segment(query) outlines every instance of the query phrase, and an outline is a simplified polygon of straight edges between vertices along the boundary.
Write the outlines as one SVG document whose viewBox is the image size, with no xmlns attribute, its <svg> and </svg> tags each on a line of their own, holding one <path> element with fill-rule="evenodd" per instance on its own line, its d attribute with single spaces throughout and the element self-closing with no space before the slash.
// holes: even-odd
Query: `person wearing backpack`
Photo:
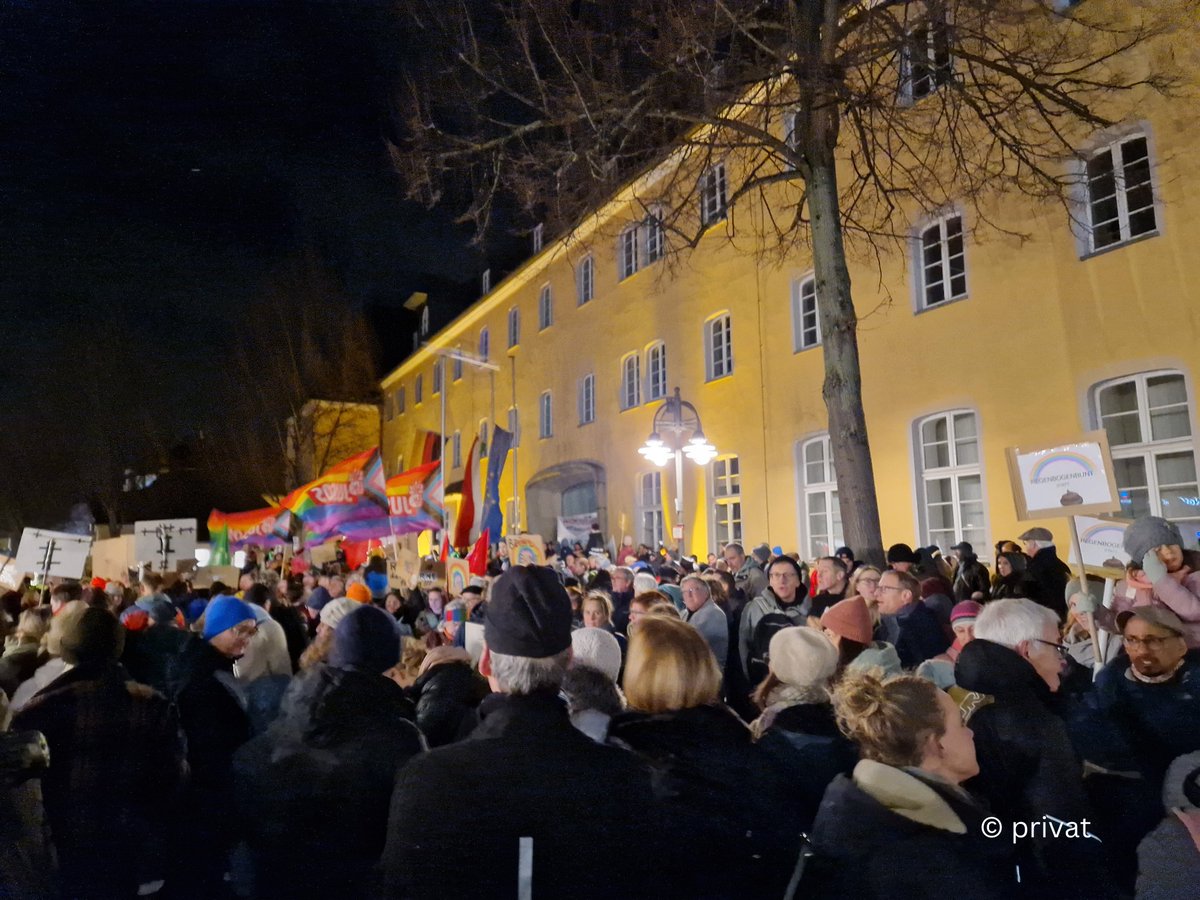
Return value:
<svg viewBox="0 0 1200 900">
<path fill-rule="evenodd" d="M 742 613 L 739 629 L 738 651 L 743 670 L 751 687 L 757 686 L 768 674 L 770 640 L 782 628 L 805 624 L 811 608 L 807 590 L 799 564 L 786 555 L 772 561 L 768 568 L 768 587 L 747 603 Z"/>
</svg>

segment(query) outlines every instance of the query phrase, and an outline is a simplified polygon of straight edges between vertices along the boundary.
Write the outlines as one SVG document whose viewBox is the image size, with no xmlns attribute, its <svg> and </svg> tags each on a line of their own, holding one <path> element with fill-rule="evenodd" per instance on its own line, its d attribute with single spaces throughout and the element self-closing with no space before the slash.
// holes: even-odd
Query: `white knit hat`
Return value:
<svg viewBox="0 0 1200 900">
<path fill-rule="evenodd" d="M 785 684 L 797 687 L 823 686 L 835 673 L 839 654 L 833 643 L 818 630 L 805 626 L 783 628 L 773 636 L 769 645 L 769 667 L 779 680 Z"/>
<path fill-rule="evenodd" d="M 343 618 L 355 609 L 363 605 L 347 597 L 341 597 L 328 602 L 322 609 L 319 616 L 320 622 L 330 628 L 335 630 Z"/>
<path fill-rule="evenodd" d="M 573 653 L 572 664 L 586 665 L 601 672 L 615 683 L 621 668 L 622 655 L 619 643 L 612 634 L 601 628 L 588 627 L 572 631 L 571 638 Z"/>
</svg>

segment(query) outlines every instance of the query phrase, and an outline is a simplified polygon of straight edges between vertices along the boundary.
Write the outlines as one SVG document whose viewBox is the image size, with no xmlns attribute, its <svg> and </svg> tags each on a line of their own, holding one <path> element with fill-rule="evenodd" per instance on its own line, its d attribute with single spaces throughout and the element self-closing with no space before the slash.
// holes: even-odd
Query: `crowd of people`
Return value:
<svg viewBox="0 0 1200 900">
<path fill-rule="evenodd" d="M 1039 527 L 995 546 L 993 572 L 965 542 L 951 552 L 893 544 L 882 567 L 859 561 L 848 547 L 813 561 L 766 546 L 726 545 L 706 559 L 672 558 L 632 544 L 548 547 L 546 566 L 511 566 L 497 559 L 457 597 L 440 583 L 395 587 L 380 556 L 354 571 L 250 556 L 237 585 L 169 582 L 149 572 L 137 583 L 58 581 L 5 594 L 0 619 L 0 896 L 29 898 L 632 897 L 1197 897 L 1200 883 L 1200 560 L 1172 523 L 1152 516 L 1128 527 L 1124 546 L 1133 561 L 1105 603 L 1097 584 L 1073 582 L 1049 531 Z"/>
</svg>

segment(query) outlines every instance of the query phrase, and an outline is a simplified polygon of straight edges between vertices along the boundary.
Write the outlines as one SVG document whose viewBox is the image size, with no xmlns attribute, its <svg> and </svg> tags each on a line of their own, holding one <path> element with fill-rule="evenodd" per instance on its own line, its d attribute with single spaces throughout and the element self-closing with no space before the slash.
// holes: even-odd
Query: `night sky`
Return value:
<svg viewBox="0 0 1200 900">
<path fill-rule="evenodd" d="M 448 211 L 432 213 L 403 200 L 403 187 L 389 165 L 386 142 L 395 132 L 393 101 L 408 53 L 408 35 L 393 2 L 223 2 L 212 0 L 111 3 L 8 0 L 0 9 L 0 299 L 2 313 L 0 494 L 15 482 L 42 479 L 60 504 L 100 442 L 124 450 L 113 434 L 154 431 L 162 441 L 226 425 L 229 390 L 268 388 L 269 372 L 257 386 L 236 386 L 226 361 L 238 341 L 259 340 L 247 317 L 281 272 L 301 259 L 330 278 L 330 316 L 358 304 L 378 323 L 404 322 L 399 306 L 410 293 L 440 283 L 473 283 L 484 264 Z M 411 344 L 410 334 L 382 334 L 383 365 L 393 365 Z"/>
</svg>

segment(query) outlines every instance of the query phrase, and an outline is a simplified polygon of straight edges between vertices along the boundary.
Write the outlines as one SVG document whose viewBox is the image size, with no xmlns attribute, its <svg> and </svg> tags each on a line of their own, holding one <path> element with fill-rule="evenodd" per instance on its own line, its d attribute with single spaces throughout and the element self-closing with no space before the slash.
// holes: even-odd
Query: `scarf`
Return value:
<svg viewBox="0 0 1200 900">
<path fill-rule="evenodd" d="M 1134 681 L 1147 684 L 1159 684 L 1164 683 L 1172 679 L 1176 673 L 1184 664 L 1185 660 L 1181 658 L 1173 668 L 1169 672 L 1156 676 L 1143 675 L 1131 664 L 1127 670 L 1127 677 Z"/>
</svg>

